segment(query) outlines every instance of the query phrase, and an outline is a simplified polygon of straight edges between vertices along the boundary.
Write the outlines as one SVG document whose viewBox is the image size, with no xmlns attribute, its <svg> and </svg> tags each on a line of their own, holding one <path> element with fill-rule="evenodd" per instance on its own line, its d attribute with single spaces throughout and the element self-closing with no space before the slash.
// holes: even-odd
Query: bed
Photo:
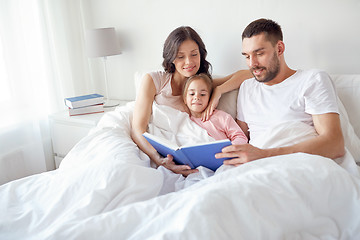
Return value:
<svg viewBox="0 0 360 240">
<path fill-rule="evenodd" d="M 236 167 L 221 166 L 215 174 L 203 169 L 187 178 L 169 172 L 165 169 L 152 167 L 146 155 L 140 151 L 130 138 L 130 133 L 133 102 L 105 114 L 97 126 L 70 151 L 57 170 L 27 177 L 0 186 L 0 239 L 248 239 L 360 239 L 360 185 L 359 168 L 355 163 L 360 161 L 360 110 L 358 99 L 360 92 L 360 75 L 332 75 L 337 90 L 341 112 L 341 122 L 346 142 L 347 158 L 335 161 L 319 156 L 300 153 L 262 159 Z M 149 132 L 162 135 L 179 142 L 189 142 L 212 141 L 205 132 L 190 121 L 184 114 L 153 103 L 153 114 L 149 128 Z M 315 132 L 303 126 L 290 123 L 271 131 L 259 146 L 268 147 L 290 144 L 312 136 Z M 236 90 L 221 97 L 220 108 L 235 116 Z M 291 127 L 295 137 L 285 137 Z"/>
</svg>

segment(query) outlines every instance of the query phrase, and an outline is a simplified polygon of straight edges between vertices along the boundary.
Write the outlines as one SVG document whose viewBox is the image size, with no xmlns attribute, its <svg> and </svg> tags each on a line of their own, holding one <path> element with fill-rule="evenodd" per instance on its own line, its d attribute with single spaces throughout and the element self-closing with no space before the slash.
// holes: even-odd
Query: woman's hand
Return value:
<svg viewBox="0 0 360 240">
<path fill-rule="evenodd" d="M 201 120 L 204 121 L 210 120 L 209 119 L 213 112 L 216 108 L 217 107 L 222 94 L 221 93 L 218 88 L 217 86 L 213 91 L 212 95 L 207 107 L 202 114 Z"/>
<path fill-rule="evenodd" d="M 198 170 L 196 169 L 192 169 L 187 165 L 177 165 L 173 160 L 173 156 L 169 154 L 168 154 L 166 158 L 163 158 L 162 157 L 160 166 L 161 165 L 175 173 L 180 174 L 181 174 L 185 177 L 192 173 L 198 172 Z"/>
</svg>

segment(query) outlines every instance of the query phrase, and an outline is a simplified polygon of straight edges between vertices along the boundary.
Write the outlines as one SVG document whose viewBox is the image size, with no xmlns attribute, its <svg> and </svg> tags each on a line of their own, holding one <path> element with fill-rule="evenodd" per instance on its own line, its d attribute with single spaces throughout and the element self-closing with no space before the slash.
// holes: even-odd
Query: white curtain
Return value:
<svg viewBox="0 0 360 240">
<path fill-rule="evenodd" d="M 48 115 L 64 109 L 63 98 L 92 91 L 93 85 L 89 76 L 88 63 L 83 51 L 83 37 L 84 33 L 81 0 L 42 0 L 0 0 L 0 110 L 1 114 L 0 121 L 0 184 L 19 178 L 48 170 L 54 169 L 50 134 L 48 120 Z"/>
</svg>

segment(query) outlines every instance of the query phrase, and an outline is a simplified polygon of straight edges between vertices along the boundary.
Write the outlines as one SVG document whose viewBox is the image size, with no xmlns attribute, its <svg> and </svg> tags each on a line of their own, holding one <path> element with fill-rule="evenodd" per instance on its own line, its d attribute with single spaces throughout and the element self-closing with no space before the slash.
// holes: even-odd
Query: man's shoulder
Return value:
<svg viewBox="0 0 360 240">
<path fill-rule="evenodd" d="M 297 70 L 296 74 L 294 76 L 293 80 L 306 88 L 318 85 L 319 84 L 321 85 L 326 82 L 331 82 L 331 79 L 329 75 L 326 71 L 319 69 L 309 69 L 307 70 Z"/>
<path fill-rule="evenodd" d="M 301 77 L 309 79 L 320 78 L 324 77 L 328 78 L 329 76 L 327 72 L 321 69 L 309 69 L 307 70 L 297 70 L 298 76 Z"/>
</svg>

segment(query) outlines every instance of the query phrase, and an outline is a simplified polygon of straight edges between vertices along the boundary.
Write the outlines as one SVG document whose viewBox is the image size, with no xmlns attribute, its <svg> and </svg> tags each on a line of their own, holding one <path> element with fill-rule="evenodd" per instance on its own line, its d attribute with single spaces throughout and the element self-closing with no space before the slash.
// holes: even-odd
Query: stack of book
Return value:
<svg viewBox="0 0 360 240">
<path fill-rule="evenodd" d="M 104 96 L 99 94 L 91 94 L 87 95 L 79 96 L 75 97 L 67 98 L 64 99 L 65 103 L 69 110 L 69 115 L 72 116 L 87 114 L 104 112 L 104 107 L 103 109 L 104 101 Z"/>
</svg>

